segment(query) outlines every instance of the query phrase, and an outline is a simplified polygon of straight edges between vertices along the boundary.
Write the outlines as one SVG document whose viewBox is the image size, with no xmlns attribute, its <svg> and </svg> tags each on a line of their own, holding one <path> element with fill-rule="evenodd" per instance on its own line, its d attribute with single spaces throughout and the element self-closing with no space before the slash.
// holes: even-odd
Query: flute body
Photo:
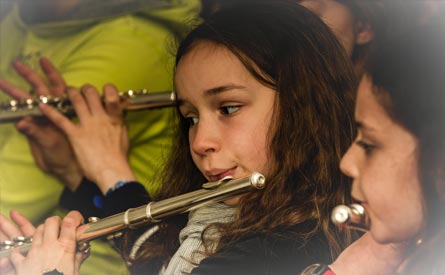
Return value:
<svg viewBox="0 0 445 275">
<path fill-rule="evenodd" d="M 65 97 L 40 96 L 39 98 L 33 98 L 21 100 L 12 100 L 5 102 L 0 102 L 0 123 L 4 123 L 15 122 L 26 116 L 42 117 L 43 115 L 38 107 L 39 103 L 47 104 L 52 106 L 65 115 L 70 117 L 75 115 L 75 112 L 70 100 Z M 130 91 L 118 93 L 126 111 L 131 111 L 167 107 L 174 106 L 176 103 L 176 97 L 174 91 L 156 92 L 150 93 L 146 90 L 130 90 Z"/>
<path fill-rule="evenodd" d="M 238 179 L 233 179 L 228 177 L 215 182 L 210 182 L 203 184 L 203 188 L 198 190 L 156 202 L 151 202 L 146 205 L 135 208 L 131 208 L 124 212 L 103 219 L 93 218 L 90 223 L 79 226 L 76 233 L 78 245 L 81 251 L 88 241 L 105 236 L 112 238 L 121 234 L 123 230 L 130 228 L 134 228 L 156 222 L 158 222 L 167 217 L 186 212 L 213 203 L 223 201 L 248 192 L 256 190 L 263 189 L 265 185 L 265 177 L 257 172 L 253 172 L 250 176 Z M 8 241 L 6 243 L 7 247 L 0 251 L 0 259 L 4 257 L 8 257 L 14 248 L 18 248 L 22 253 L 26 253 L 29 249 L 31 245 L 31 241 L 21 240 L 19 244 L 14 244 Z"/>
</svg>

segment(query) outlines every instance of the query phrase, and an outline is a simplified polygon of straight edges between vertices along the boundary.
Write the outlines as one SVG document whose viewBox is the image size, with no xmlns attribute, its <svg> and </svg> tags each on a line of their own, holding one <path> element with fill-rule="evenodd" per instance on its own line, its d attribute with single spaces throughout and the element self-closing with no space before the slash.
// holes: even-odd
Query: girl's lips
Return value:
<svg viewBox="0 0 445 275">
<path fill-rule="evenodd" d="M 233 176 L 236 167 L 234 167 L 234 168 L 222 170 L 220 168 L 219 170 L 215 169 L 214 170 L 209 172 L 210 173 L 206 173 L 210 181 L 217 181 L 228 176 Z"/>
<path fill-rule="evenodd" d="M 366 204 L 366 202 L 357 198 L 353 196 L 352 195 L 352 199 L 353 203 L 362 204 Z"/>
</svg>

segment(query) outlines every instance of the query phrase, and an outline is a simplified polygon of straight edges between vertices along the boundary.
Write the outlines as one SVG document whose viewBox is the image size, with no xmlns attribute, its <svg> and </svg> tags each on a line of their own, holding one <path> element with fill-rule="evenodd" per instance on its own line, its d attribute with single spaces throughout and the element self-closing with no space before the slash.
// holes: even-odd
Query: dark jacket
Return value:
<svg viewBox="0 0 445 275">
<path fill-rule="evenodd" d="M 261 234 L 255 233 L 249 234 L 234 244 L 223 248 L 215 254 L 210 257 L 203 260 L 198 267 L 193 270 L 192 275 L 215 275 L 222 274 L 265 275 L 294 275 L 298 274 L 307 266 L 316 262 L 323 262 L 328 263 L 332 261 L 326 239 L 322 233 L 318 233 L 307 240 L 297 237 L 294 233 L 306 231 L 311 222 L 307 222 L 291 228 L 280 230 L 271 234 Z"/>
</svg>

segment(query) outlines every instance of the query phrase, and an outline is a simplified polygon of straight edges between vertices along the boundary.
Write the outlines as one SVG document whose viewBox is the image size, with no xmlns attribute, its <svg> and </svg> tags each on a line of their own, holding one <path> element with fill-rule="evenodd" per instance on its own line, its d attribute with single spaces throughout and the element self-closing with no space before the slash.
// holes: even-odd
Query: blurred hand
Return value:
<svg viewBox="0 0 445 275">
<path fill-rule="evenodd" d="M 31 223 L 31 222 L 24 217 L 17 211 L 11 211 L 10 216 L 12 221 L 8 220 L 4 215 L 0 214 L 0 241 L 8 241 L 20 236 L 28 237 L 34 235 L 35 231 L 35 227 Z M 9 258 L 2 258 L 0 261 L 0 274 L 5 275 L 15 275 L 16 273 L 15 269 L 12 263 Z"/>
<path fill-rule="evenodd" d="M 46 119 L 27 117 L 19 121 L 16 125 L 17 129 L 27 137 L 31 151 L 38 167 L 42 170 L 55 176 L 69 188 L 73 191 L 77 188 L 80 183 L 82 176 L 80 169 L 77 163 L 70 145 L 64 134 L 56 127 Z M 48 81 L 48 84 L 41 78 L 37 72 L 20 62 L 16 62 L 14 66 L 16 70 L 31 86 L 37 96 L 48 96 L 48 95 L 60 97 L 65 94 L 66 86 L 65 81 L 61 75 L 48 59 L 42 58 L 40 61 L 40 65 Z M 29 93 L 15 86 L 4 80 L 0 80 L 0 89 L 15 99 L 26 99 L 32 97 Z"/>
<path fill-rule="evenodd" d="M 77 275 L 81 264 L 88 254 L 77 252 L 76 245 L 76 228 L 84 221 L 79 212 L 75 211 L 70 212 L 62 221 L 59 217 L 52 217 L 47 219 L 44 224 L 35 229 L 30 222 L 16 211 L 11 211 L 11 219 L 15 222 L 13 223 L 0 214 L 0 237 L 2 240 L 7 239 L 11 239 L 18 236 L 33 236 L 33 241 L 30 249 L 26 257 L 17 251 L 12 252 L 9 258 L 0 259 L 0 268 L 1 274 L 14 275 L 38 275 L 56 269 L 66 275 Z"/>
<path fill-rule="evenodd" d="M 65 133 L 70 142 L 76 157 L 83 173 L 87 178 L 95 182 L 103 193 L 113 186 L 118 180 L 135 180 L 135 177 L 131 170 L 127 157 L 129 144 L 127 130 L 123 118 L 123 109 L 117 89 L 112 85 L 105 85 L 103 89 L 104 99 L 104 105 L 97 91 L 92 85 L 86 85 L 81 88 L 80 92 L 72 88 L 68 88 L 68 94 L 78 118 L 77 125 L 50 106 L 44 104 L 40 104 L 41 111 L 50 120 Z"/>
</svg>

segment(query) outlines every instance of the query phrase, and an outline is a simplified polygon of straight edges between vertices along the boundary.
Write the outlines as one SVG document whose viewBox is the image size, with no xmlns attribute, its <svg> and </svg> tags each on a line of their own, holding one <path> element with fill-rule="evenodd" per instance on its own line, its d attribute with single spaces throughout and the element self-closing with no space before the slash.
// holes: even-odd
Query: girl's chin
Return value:
<svg viewBox="0 0 445 275">
<path fill-rule="evenodd" d="M 382 232 L 375 232 L 378 230 L 373 229 L 371 225 L 370 232 L 372 237 L 376 242 L 381 244 L 402 243 L 406 243 L 411 242 L 416 240 L 416 235 L 410 234 L 405 233 L 407 232 L 398 232 L 398 233 L 394 231 L 388 232 L 390 231 Z"/>
<path fill-rule="evenodd" d="M 227 205 L 234 206 L 237 206 L 239 202 L 240 196 L 236 196 L 236 197 L 226 200 L 223 202 Z"/>
</svg>

